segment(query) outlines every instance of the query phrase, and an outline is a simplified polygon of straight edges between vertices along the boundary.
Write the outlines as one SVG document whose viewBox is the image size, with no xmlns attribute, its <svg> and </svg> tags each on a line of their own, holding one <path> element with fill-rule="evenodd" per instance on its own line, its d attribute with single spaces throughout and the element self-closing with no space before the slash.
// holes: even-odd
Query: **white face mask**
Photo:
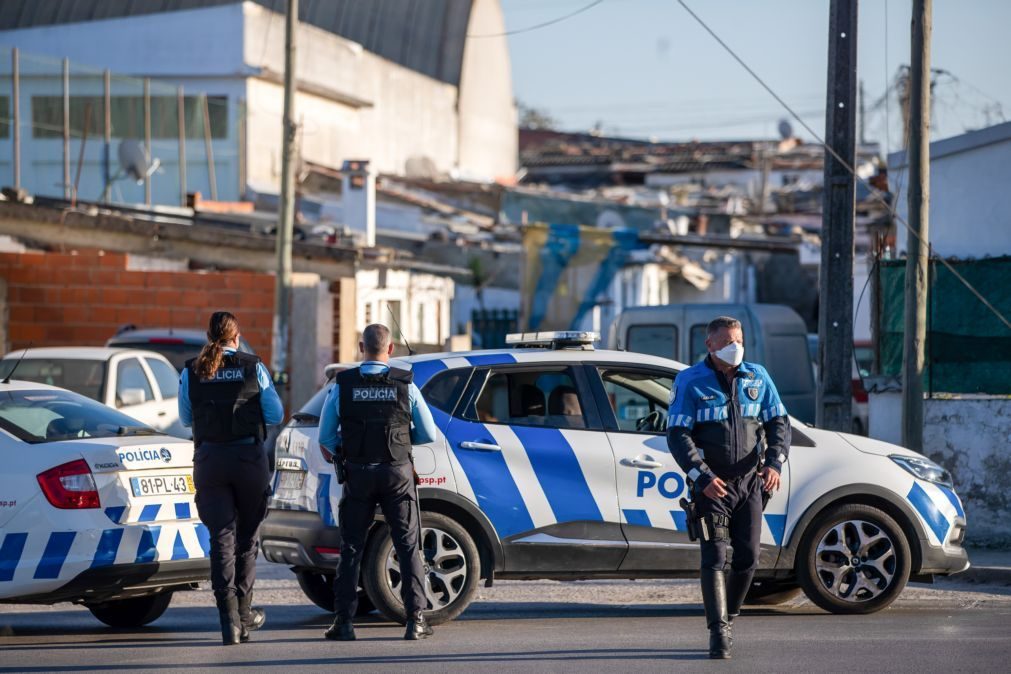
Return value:
<svg viewBox="0 0 1011 674">
<path fill-rule="evenodd" d="M 742 344 L 736 342 L 732 342 L 712 354 L 722 361 L 736 367 L 740 365 L 743 361 L 744 352 L 744 348 Z"/>
</svg>

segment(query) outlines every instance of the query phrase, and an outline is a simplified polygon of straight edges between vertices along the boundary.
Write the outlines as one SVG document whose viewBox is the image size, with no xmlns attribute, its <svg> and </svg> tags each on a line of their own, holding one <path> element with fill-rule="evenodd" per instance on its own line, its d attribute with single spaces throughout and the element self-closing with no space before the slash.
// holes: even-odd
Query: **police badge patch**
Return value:
<svg viewBox="0 0 1011 674">
<path fill-rule="evenodd" d="M 745 390 L 749 398 L 754 401 L 758 400 L 760 393 L 760 389 L 757 387 L 749 387 L 745 389 Z"/>
<path fill-rule="evenodd" d="M 668 405 L 672 405 L 674 402 L 676 398 L 676 385 L 671 387 L 672 388 L 670 392 L 668 401 Z"/>
</svg>

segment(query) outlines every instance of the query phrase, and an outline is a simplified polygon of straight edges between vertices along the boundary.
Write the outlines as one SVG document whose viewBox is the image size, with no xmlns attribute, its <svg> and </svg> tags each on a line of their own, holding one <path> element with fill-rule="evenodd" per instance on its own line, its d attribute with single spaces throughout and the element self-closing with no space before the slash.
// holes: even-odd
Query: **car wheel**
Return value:
<svg viewBox="0 0 1011 674">
<path fill-rule="evenodd" d="M 840 614 L 865 614 L 881 610 L 893 602 L 904 588 L 910 575 L 911 557 L 908 542 L 900 526 L 885 511 L 865 505 L 851 504 L 832 508 L 815 520 L 802 540 L 797 560 L 798 579 L 807 597 L 818 606 L 830 612 Z"/>
<path fill-rule="evenodd" d="M 427 575 L 425 586 L 430 605 L 427 615 L 429 622 L 435 625 L 450 621 L 464 611 L 474 598 L 481 574 L 480 559 L 477 548 L 470 534 L 456 521 L 437 513 L 422 513 L 422 545 L 426 562 Z M 379 612 L 391 620 L 402 623 L 407 620 L 400 594 L 401 580 L 399 565 L 388 528 L 382 525 L 370 540 L 365 552 L 363 567 L 363 584 L 366 592 Z"/>
<path fill-rule="evenodd" d="M 92 604 L 86 606 L 96 618 L 107 625 L 119 628 L 127 628 L 144 626 L 160 618 L 168 607 L 172 598 L 172 592 L 168 591 L 152 595 Z"/>
<path fill-rule="evenodd" d="M 320 608 L 331 613 L 335 611 L 333 585 L 335 575 L 304 568 L 295 568 L 293 571 L 303 592 L 310 601 Z M 365 592 L 359 588 L 356 617 L 364 616 L 376 609 Z"/>
<path fill-rule="evenodd" d="M 792 600 L 802 593 L 802 589 L 794 583 L 783 583 L 763 580 L 753 583 L 745 599 L 745 605 L 779 605 Z"/>
</svg>

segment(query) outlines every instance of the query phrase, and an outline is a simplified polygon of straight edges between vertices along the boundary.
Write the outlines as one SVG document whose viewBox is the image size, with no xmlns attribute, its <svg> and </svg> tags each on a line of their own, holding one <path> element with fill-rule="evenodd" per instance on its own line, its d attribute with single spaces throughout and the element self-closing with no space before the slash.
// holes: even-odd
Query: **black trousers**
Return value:
<svg viewBox="0 0 1011 674">
<path fill-rule="evenodd" d="M 725 570 L 728 544 L 733 548 L 731 568 L 734 572 L 746 572 L 755 570 L 758 566 L 762 525 L 762 479 L 756 470 L 746 475 L 726 480 L 727 495 L 721 498 L 711 499 L 697 489 L 694 496 L 701 515 L 710 513 L 724 515 L 730 519 L 728 536 L 718 536 L 708 542 L 700 539 L 701 553 L 701 569 Z"/>
<path fill-rule="evenodd" d="M 349 620 L 354 617 L 357 607 L 357 593 L 360 565 L 368 532 L 374 520 L 377 504 L 385 517 L 400 566 L 402 599 L 408 616 L 426 609 L 428 604 L 424 588 L 424 567 L 419 546 L 420 521 L 412 464 L 358 464 L 348 463 L 347 468 L 348 478 L 344 485 L 338 513 L 342 541 L 340 562 L 334 588 L 337 617 Z"/>
<path fill-rule="evenodd" d="M 248 595 L 252 590 L 255 579 L 255 566 L 259 545 L 258 535 L 260 526 L 266 514 L 270 492 L 266 453 L 261 444 L 225 444 L 204 442 L 194 452 L 194 481 L 196 489 L 196 505 L 200 519 L 208 528 L 210 536 L 211 583 L 216 600 L 220 603 L 232 596 L 241 597 Z"/>
</svg>

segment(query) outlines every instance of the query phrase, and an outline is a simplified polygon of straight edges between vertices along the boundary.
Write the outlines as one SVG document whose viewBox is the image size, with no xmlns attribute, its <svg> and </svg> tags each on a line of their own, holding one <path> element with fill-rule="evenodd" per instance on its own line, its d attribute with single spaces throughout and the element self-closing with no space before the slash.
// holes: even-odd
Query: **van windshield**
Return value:
<svg viewBox="0 0 1011 674">
<path fill-rule="evenodd" d="M 28 357 L 16 368 L 15 379 L 39 383 L 66 389 L 95 400 L 101 400 L 106 374 L 106 360 L 86 359 L 33 358 Z M 17 364 L 17 358 L 0 360 L 0 379 L 7 377 Z"/>
</svg>

